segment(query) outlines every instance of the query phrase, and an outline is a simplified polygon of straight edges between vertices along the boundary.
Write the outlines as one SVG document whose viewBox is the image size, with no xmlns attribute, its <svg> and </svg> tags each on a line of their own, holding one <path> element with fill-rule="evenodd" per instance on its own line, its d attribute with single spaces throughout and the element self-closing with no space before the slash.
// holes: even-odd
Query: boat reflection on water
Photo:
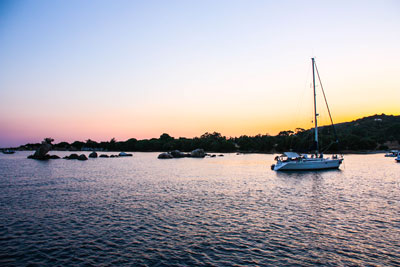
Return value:
<svg viewBox="0 0 400 267">
<path fill-rule="evenodd" d="M 281 178 L 285 178 L 290 177 L 291 179 L 296 178 L 302 179 L 306 178 L 310 178 L 310 175 L 313 179 L 317 179 L 321 173 L 340 173 L 343 171 L 339 168 L 331 168 L 333 169 L 309 170 L 290 170 L 282 172 L 276 172 L 276 176 Z"/>
</svg>

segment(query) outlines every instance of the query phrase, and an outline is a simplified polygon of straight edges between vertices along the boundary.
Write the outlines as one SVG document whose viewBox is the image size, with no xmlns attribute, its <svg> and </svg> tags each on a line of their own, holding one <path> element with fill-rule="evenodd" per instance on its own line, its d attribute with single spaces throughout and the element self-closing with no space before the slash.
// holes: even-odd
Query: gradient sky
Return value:
<svg viewBox="0 0 400 267">
<path fill-rule="evenodd" d="M 205 1 L 40 1 L 2 1 L 0 6 L 0 147 L 21 145 L 30 142 L 39 142 L 45 137 L 53 137 L 56 142 L 92 139 L 98 141 L 110 140 L 113 136 L 118 140 L 159 137 L 164 131 L 175 137 L 192 137 L 216 130 L 226 136 L 252 135 L 268 133 L 274 135 L 283 130 L 312 127 L 311 57 L 315 57 L 335 122 L 341 122 L 375 114 L 400 114 L 400 1 Z M 319 102 L 322 125 L 329 122 L 323 107 L 323 102 Z"/>
</svg>

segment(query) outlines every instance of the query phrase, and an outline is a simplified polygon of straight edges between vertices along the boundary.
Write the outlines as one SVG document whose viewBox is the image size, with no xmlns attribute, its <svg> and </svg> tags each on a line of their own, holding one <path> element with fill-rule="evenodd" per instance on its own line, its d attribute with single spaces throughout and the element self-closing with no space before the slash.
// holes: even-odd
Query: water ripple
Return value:
<svg viewBox="0 0 400 267">
<path fill-rule="evenodd" d="M 273 161 L 273 155 L 240 155 L 228 154 L 220 158 L 197 160 L 187 158 L 173 161 L 159 161 L 154 153 L 135 153 L 134 157 L 121 160 L 91 159 L 86 162 L 58 161 L 40 162 L 26 159 L 26 155 L 20 152 L 10 156 L 0 155 L 0 266 L 28 265 L 97 266 L 121 265 L 140 266 L 188 266 L 201 265 L 224 266 L 315 266 L 400 266 L 400 190 L 398 178 L 400 164 L 394 164 L 380 155 L 346 155 L 346 169 L 341 171 L 293 173 L 276 173 L 271 171 L 268 164 Z"/>
</svg>

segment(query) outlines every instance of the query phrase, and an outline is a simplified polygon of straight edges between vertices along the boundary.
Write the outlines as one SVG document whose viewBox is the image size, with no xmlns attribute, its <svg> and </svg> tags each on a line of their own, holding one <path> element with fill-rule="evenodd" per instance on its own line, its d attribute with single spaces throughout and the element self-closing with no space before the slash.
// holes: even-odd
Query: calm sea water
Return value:
<svg viewBox="0 0 400 267">
<path fill-rule="evenodd" d="M 372 155 L 347 155 L 341 169 L 336 171 L 291 173 L 277 173 L 270 170 L 274 155 L 251 154 L 243 155 L 227 154 L 223 157 L 199 159 L 188 158 L 165 160 L 157 160 L 158 153 L 136 153 L 130 158 L 99 158 L 86 161 L 51 160 L 44 162 L 26 159 L 31 152 L 18 152 L 13 155 L 0 155 L 0 265 L 87 265 L 178 266 L 211 265 L 219 266 L 242 265 L 282 266 L 303 265 L 345 266 L 354 265 L 400 266 L 400 163 L 396 164 L 393 158 L 384 158 L 382 154 Z M 67 153 L 52 152 L 61 156 Z"/>
</svg>

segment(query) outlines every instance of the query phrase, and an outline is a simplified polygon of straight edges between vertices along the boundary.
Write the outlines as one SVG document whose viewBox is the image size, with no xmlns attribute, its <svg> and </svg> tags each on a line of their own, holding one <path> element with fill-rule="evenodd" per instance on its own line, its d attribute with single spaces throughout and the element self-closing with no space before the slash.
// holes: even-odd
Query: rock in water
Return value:
<svg viewBox="0 0 400 267">
<path fill-rule="evenodd" d="M 102 154 L 98 157 L 103 158 L 108 158 L 110 157 L 106 154 Z"/>
<path fill-rule="evenodd" d="M 30 155 L 26 158 L 32 159 L 41 160 L 47 160 L 52 158 L 54 156 L 51 156 L 48 154 L 45 155 L 41 157 L 38 157 L 34 155 Z"/>
<path fill-rule="evenodd" d="M 42 141 L 41 145 L 36 151 L 33 156 L 35 157 L 33 158 L 41 158 L 45 157 L 46 154 L 51 150 L 52 146 L 51 142 L 55 140 L 50 138 L 45 138 L 44 141 Z"/>
<path fill-rule="evenodd" d="M 64 159 L 78 159 L 79 158 L 78 154 L 72 153 L 74 154 L 72 154 L 69 156 L 64 157 Z"/>
<path fill-rule="evenodd" d="M 72 160 L 76 159 L 81 160 L 86 160 L 89 158 L 85 157 L 87 156 L 83 154 L 79 155 L 74 153 L 69 156 L 64 157 L 64 159 L 68 159 Z"/>
<path fill-rule="evenodd" d="M 174 157 L 169 153 L 165 152 L 160 154 L 159 153 L 158 159 L 169 159 Z"/>
<path fill-rule="evenodd" d="M 196 149 L 191 152 L 191 157 L 200 158 L 204 158 L 206 154 L 205 153 L 203 149 Z"/>
<path fill-rule="evenodd" d="M 79 154 L 78 160 L 86 160 L 89 159 L 85 156 L 87 155 L 82 154 L 80 156 Z"/>
<path fill-rule="evenodd" d="M 173 150 L 175 151 L 171 151 L 170 154 L 175 158 L 180 158 L 185 157 L 185 153 L 182 152 L 178 150 Z"/>
<path fill-rule="evenodd" d="M 89 154 L 89 158 L 97 158 L 98 156 L 96 152 L 94 151 Z"/>
<path fill-rule="evenodd" d="M 51 150 L 52 146 L 51 142 L 55 140 L 51 138 L 45 138 L 42 142 L 40 146 L 35 152 L 33 155 L 28 156 L 28 158 L 42 160 L 47 160 L 51 158 L 54 158 L 54 156 L 51 156 L 47 154 L 50 150 Z"/>
</svg>

